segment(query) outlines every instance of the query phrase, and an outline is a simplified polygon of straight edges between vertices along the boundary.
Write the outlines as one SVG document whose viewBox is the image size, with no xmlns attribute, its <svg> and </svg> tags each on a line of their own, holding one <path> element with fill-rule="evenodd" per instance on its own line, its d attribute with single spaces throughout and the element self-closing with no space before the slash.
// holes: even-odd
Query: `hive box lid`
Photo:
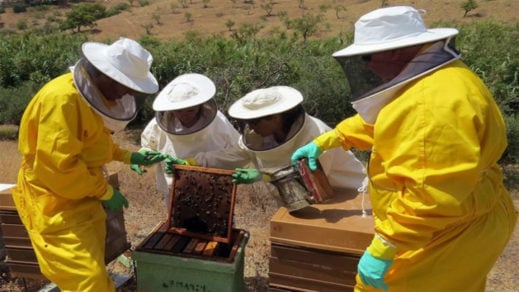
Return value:
<svg viewBox="0 0 519 292">
<path fill-rule="evenodd" d="M 228 243 L 231 241 L 236 189 L 236 184 L 232 183 L 232 175 L 235 170 L 228 170 L 195 166 L 179 165 L 175 165 L 175 170 L 172 184 L 170 205 L 167 223 L 169 227 L 169 231 L 187 236 L 219 242 Z"/>
<path fill-rule="evenodd" d="M 374 223 L 371 214 L 371 207 L 368 194 L 364 195 L 353 192 L 342 191 L 337 193 L 327 203 L 311 205 L 299 211 L 290 213 L 285 207 L 280 208 L 274 215 L 271 220 L 270 231 L 270 239 L 272 243 L 279 243 L 325 250 L 358 254 L 362 254 L 373 238 Z M 367 214 L 363 216 L 362 211 L 363 203 Z"/>
<path fill-rule="evenodd" d="M 11 193 L 12 190 L 15 186 L 15 184 L 1 183 L 0 184 L 0 209 L 3 210 L 16 210 L 16 209 Z"/>
</svg>

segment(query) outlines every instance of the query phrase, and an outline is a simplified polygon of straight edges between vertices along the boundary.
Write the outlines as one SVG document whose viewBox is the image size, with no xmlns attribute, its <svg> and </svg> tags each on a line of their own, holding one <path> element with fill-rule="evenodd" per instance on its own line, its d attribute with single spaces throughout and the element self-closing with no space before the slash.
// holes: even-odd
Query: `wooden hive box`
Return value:
<svg viewBox="0 0 519 292">
<path fill-rule="evenodd" d="M 156 227 L 137 247 L 132 256 L 136 263 L 137 286 L 138 291 L 244 291 L 243 277 L 244 269 L 244 251 L 249 235 L 246 231 L 232 228 L 236 190 L 236 185 L 232 183 L 232 170 L 227 170 L 192 166 L 176 165 L 173 179 L 168 217 L 165 221 L 159 223 Z"/>
<path fill-rule="evenodd" d="M 270 237 L 271 245 L 271 251 L 269 263 L 269 286 L 273 289 L 293 291 L 352 291 L 355 284 L 357 265 L 361 255 L 372 240 L 374 227 L 368 195 L 363 196 L 354 192 L 337 193 L 326 204 L 314 204 L 300 211 L 291 213 L 285 208 L 280 208 L 271 219 Z M 363 216 L 363 204 L 366 212 Z"/>
<path fill-rule="evenodd" d="M 0 210 L 16 211 L 16 208 L 13 200 L 11 194 L 11 189 L 15 186 L 14 184 L 10 184 L 0 183 Z"/>
</svg>

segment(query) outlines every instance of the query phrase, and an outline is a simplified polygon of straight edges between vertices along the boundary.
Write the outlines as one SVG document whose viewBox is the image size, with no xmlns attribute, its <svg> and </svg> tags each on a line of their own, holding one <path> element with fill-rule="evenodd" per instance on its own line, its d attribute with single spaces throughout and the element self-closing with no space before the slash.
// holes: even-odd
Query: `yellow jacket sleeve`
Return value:
<svg viewBox="0 0 519 292">
<path fill-rule="evenodd" d="M 93 111 L 78 93 L 74 86 L 71 74 L 66 74 L 57 78 L 42 88 L 30 102 L 24 114 L 20 129 L 19 149 L 28 168 L 27 177 L 35 189 L 50 192 L 61 197 L 75 200 L 86 197 L 95 197 L 100 198 L 110 192 L 102 170 L 102 166 L 114 159 L 129 161 L 129 152 L 121 149 L 113 143 L 109 131 L 105 128 L 101 117 Z"/>
<path fill-rule="evenodd" d="M 341 122 L 336 126 L 335 131 L 337 135 L 342 142 L 342 147 L 347 150 L 351 148 L 364 151 L 370 150 L 373 144 L 373 126 L 365 122 L 359 114 L 358 114 L 346 119 Z"/>
</svg>

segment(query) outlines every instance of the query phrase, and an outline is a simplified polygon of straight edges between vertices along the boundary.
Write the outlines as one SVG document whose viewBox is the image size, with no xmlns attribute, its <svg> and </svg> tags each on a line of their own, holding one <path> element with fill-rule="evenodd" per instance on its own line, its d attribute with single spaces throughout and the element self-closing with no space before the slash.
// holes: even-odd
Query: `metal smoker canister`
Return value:
<svg viewBox="0 0 519 292">
<path fill-rule="evenodd" d="M 271 183 L 278 189 L 279 193 L 287 208 L 291 212 L 304 208 L 310 205 L 310 201 L 312 201 L 311 195 L 304 185 L 303 179 L 297 169 L 296 169 L 291 165 L 280 169 L 270 174 L 271 178 Z"/>
</svg>

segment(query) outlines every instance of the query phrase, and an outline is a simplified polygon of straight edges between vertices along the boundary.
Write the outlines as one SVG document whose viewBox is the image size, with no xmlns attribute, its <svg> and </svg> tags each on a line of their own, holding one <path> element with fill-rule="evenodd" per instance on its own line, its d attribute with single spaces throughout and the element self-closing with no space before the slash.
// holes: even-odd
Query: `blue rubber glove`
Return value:
<svg viewBox="0 0 519 292">
<path fill-rule="evenodd" d="M 185 160 L 178 158 L 173 157 L 169 155 L 166 155 L 165 161 L 164 159 L 165 165 L 164 170 L 166 174 L 173 174 L 175 169 L 175 164 L 186 165 L 188 165 L 187 164 L 186 160 Z"/>
<path fill-rule="evenodd" d="M 232 182 L 236 184 L 249 184 L 262 180 L 263 175 L 262 174 L 259 170 L 252 168 L 236 168 L 234 173 L 232 175 Z"/>
<path fill-rule="evenodd" d="M 366 250 L 362 256 L 358 264 L 358 272 L 361 279 L 364 284 L 380 289 L 387 291 L 388 288 L 384 281 L 384 278 L 388 270 L 392 264 L 394 260 L 386 260 L 377 258 L 372 255 Z"/>
<path fill-rule="evenodd" d="M 148 166 L 162 161 L 167 158 L 167 156 L 157 151 L 147 150 L 141 150 L 137 152 L 133 152 L 131 155 L 130 163 L 139 165 Z"/>
<path fill-rule="evenodd" d="M 141 166 L 137 164 L 131 164 L 130 167 L 130 169 L 140 175 L 141 175 L 146 172 L 148 171 L 144 168 L 141 168 Z"/>
<path fill-rule="evenodd" d="M 307 158 L 308 163 L 310 170 L 314 171 L 318 169 L 317 162 L 318 158 L 322 153 L 323 152 L 314 142 L 310 142 L 294 151 L 293 155 L 292 153 L 291 161 L 294 166 L 294 167 L 298 168 L 298 160 L 305 158 Z"/>
<path fill-rule="evenodd" d="M 120 193 L 118 189 L 114 188 L 112 197 L 108 200 L 103 201 L 103 205 L 108 209 L 111 211 L 118 211 L 122 209 L 123 207 L 128 208 L 129 204 L 126 198 Z"/>
</svg>

